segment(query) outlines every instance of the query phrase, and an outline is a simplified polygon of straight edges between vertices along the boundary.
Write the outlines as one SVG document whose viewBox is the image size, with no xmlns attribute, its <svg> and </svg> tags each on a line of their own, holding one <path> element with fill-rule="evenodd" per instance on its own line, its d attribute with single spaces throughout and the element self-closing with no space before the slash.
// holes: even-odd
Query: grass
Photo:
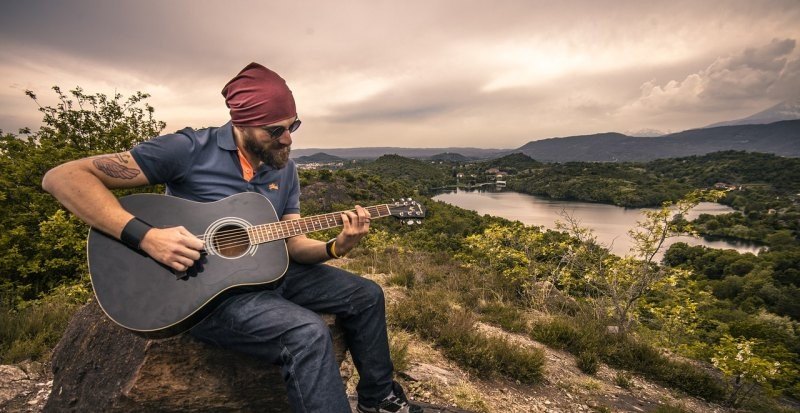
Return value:
<svg viewBox="0 0 800 413">
<path fill-rule="evenodd" d="M 448 358 L 484 377 L 498 374 L 526 383 L 539 383 L 544 375 L 544 355 L 541 350 L 521 348 L 500 337 L 483 334 L 475 329 L 478 320 L 502 327 L 506 331 L 524 334 L 553 348 L 562 349 L 575 355 L 578 367 L 588 374 L 596 374 L 601 362 L 615 368 L 627 370 L 663 384 L 712 401 L 724 401 L 725 388 L 714 376 L 692 364 L 669 359 L 653 347 L 632 337 L 608 333 L 602 323 L 582 311 L 530 323 L 519 305 L 496 291 L 487 289 L 493 282 L 469 268 L 460 267 L 436 254 L 406 253 L 392 256 L 393 269 L 388 272 L 389 283 L 406 287 L 408 296 L 391 306 L 388 312 L 392 326 L 412 332 L 437 344 Z M 381 261 L 380 257 L 369 257 L 370 264 Z M 363 264 L 353 262 L 348 265 L 354 270 Z"/>
<path fill-rule="evenodd" d="M 615 384 L 621 388 L 626 389 L 631 389 L 632 385 L 632 378 L 630 374 L 620 371 L 615 374 L 614 380 Z"/>
<path fill-rule="evenodd" d="M 653 413 L 693 413 L 687 409 L 682 406 L 676 406 L 667 404 L 665 405 L 660 405 L 655 409 Z"/>
<path fill-rule="evenodd" d="M 587 374 L 592 375 L 596 374 L 599 369 L 600 362 L 598 356 L 594 352 L 588 351 L 584 351 L 579 353 L 576 360 L 578 368 L 582 371 Z"/>
<path fill-rule="evenodd" d="M 392 324 L 404 329 L 415 332 L 423 337 L 431 340 L 440 346 L 444 354 L 450 359 L 484 377 L 500 374 L 524 383 L 532 384 L 540 382 L 543 377 L 545 356 L 541 350 L 522 348 L 501 337 L 490 336 L 479 332 L 475 328 L 476 318 L 471 312 L 454 306 L 453 293 L 439 289 L 411 291 L 408 297 L 393 305 L 390 311 Z"/>
<path fill-rule="evenodd" d="M 90 293 L 81 285 L 58 287 L 52 294 L 41 299 L 28 302 L 21 306 L 13 307 L 7 304 L 8 300 L 0 300 L 0 358 L 0 364 L 13 364 L 25 360 L 44 361 L 49 359 L 51 352 L 61 337 L 72 315 L 77 309 L 81 303 L 88 299 Z"/>
<path fill-rule="evenodd" d="M 465 382 L 461 382 L 449 388 L 451 396 L 451 400 L 457 407 L 471 411 L 481 413 L 489 413 L 490 411 L 489 407 L 480 393 L 476 389 Z"/>
<path fill-rule="evenodd" d="M 595 374 L 601 362 L 613 367 L 637 374 L 662 384 L 711 401 L 722 401 L 725 397 L 725 389 L 722 383 L 710 373 L 690 363 L 669 359 L 654 347 L 637 339 L 633 336 L 607 333 L 604 325 L 592 315 L 579 308 L 571 314 L 533 321 L 529 321 L 517 300 L 494 288 L 496 281 L 470 268 L 465 268 L 439 254 L 407 252 L 391 256 L 392 268 L 385 268 L 391 284 L 407 287 L 407 296 L 389 308 L 390 323 L 393 327 L 413 332 L 435 343 L 449 359 L 483 377 L 498 374 L 525 383 L 538 383 L 543 379 L 544 357 L 542 350 L 521 348 L 500 337 L 483 334 L 474 327 L 478 320 L 502 327 L 506 331 L 524 334 L 553 348 L 565 350 L 575 355 L 578 368 L 589 374 Z M 382 257 L 370 256 L 368 264 L 352 262 L 348 265 L 352 271 L 382 262 Z M 621 375 L 616 381 L 621 388 L 629 385 Z"/>
<path fill-rule="evenodd" d="M 390 355 L 394 366 L 395 371 L 405 371 L 410 367 L 409 350 L 410 336 L 407 332 L 400 330 L 393 330 L 389 332 Z"/>
<path fill-rule="evenodd" d="M 496 301 L 489 301 L 482 306 L 479 310 L 481 320 L 491 324 L 497 325 L 510 332 L 519 333 L 526 333 L 530 330 L 524 314 L 520 309 L 508 303 Z"/>
<path fill-rule="evenodd" d="M 603 330 L 600 324 L 580 317 L 574 318 L 563 317 L 537 323 L 531 330 L 531 337 L 553 347 L 564 349 L 578 356 L 580 365 L 588 361 L 580 361 L 588 353 L 596 354 L 600 360 L 613 367 L 620 368 L 639 373 L 653 380 L 674 388 L 682 390 L 689 394 L 714 401 L 723 401 L 725 396 L 725 389 L 722 383 L 709 373 L 688 362 L 671 360 L 651 345 L 637 340 L 633 337 L 608 333 Z"/>
</svg>

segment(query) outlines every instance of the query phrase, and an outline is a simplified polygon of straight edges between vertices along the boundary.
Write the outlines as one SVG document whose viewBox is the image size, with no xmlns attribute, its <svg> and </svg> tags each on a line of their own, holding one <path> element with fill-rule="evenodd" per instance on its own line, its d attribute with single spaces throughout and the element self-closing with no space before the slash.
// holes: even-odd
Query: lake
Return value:
<svg viewBox="0 0 800 413">
<path fill-rule="evenodd" d="M 614 253 L 621 256 L 628 255 L 633 242 L 627 232 L 636 225 L 637 221 L 644 219 L 640 209 L 593 203 L 556 200 L 509 191 L 461 190 L 443 192 L 433 197 L 433 199 L 466 209 L 475 211 L 482 215 L 486 214 L 519 221 L 527 225 L 541 226 L 547 229 L 556 229 L 555 221 L 564 221 L 563 213 L 568 214 L 576 219 L 582 227 L 590 228 L 599 242 L 607 247 Z M 690 245 L 702 245 L 712 248 L 737 250 L 742 253 L 747 252 L 758 253 L 760 246 L 754 244 L 729 240 L 714 240 L 684 235 L 667 239 L 662 252 L 675 242 L 684 242 Z M 702 202 L 688 214 L 687 219 L 692 220 L 704 213 L 713 215 L 734 212 L 733 208 L 721 204 Z M 662 258 L 660 253 L 657 259 Z"/>
</svg>

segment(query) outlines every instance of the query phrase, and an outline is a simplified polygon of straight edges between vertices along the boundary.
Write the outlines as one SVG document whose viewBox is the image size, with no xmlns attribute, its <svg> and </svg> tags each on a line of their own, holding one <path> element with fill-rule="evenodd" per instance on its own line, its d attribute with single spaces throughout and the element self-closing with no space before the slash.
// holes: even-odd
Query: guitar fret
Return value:
<svg viewBox="0 0 800 413">
<path fill-rule="evenodd" d="M 291 237 L 303 234 L 327 229 L 344 225 L 341 216 L 344 212 L 335 212 L 285 221 L 278 221 L 271 223 L 249 227 L 246 230 L 251 244 L 258 244 Z M 379 205 L 371 206 L 365 208 L 371 218 L 379 218 L 392 215 L 392 210 L 389 204 L 383 204 Z M 355 210 L 350 210 L 350 212 L 355 212 Z M 404 216 L 401 211 L 400 216 Z"/>
</svg>

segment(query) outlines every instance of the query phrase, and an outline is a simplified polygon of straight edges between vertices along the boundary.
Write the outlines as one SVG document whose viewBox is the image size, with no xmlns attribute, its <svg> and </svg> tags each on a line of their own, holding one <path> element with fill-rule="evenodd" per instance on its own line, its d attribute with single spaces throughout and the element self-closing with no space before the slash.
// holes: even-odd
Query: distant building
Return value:
<svg viewBox="0 0 800 413">
<path fill-rule="evenodd" d="M 735 185 L 722 182 L 716 182 L 718 183 L 714 184 L 714 189 L 723 190 L 728 190 L 728 191 L 732 190 L 741 189 Z"/>
</svg>

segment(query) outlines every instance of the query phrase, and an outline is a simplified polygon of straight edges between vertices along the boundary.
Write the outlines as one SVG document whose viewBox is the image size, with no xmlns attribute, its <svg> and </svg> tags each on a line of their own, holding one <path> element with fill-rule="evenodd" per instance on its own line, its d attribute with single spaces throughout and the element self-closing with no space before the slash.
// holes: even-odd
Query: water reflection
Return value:
<svg viewBox="0 0 800 413">
<path fill-rule="evenodd" d="M 519 221 L 529 225 L 541 226 L 547 229 L 555 229 L 557 220 L 563 222 L 565 213 L 572 217 L 582 226 L 592 229 L 599 242 L 607 246 L 617 255 L 627 255 L 633 243 L 627 232 L 643 219 L 642 209 L 592 203 L 554 200 L 510 191 L 477 191 L 458 190 L 439 193 L 434 199 L 477 212 Z M 685 242 L 691 245 L 702 245 L 713 248 L 734 249 L 740 252 L 748 252 L 757 253 L 759 249 L 757 245 L 727 240 L 710 240 L 699 237 L 681 236 L 668 239 L 663 250 L 677 242 Z M 735 211 L 730 207 L 715 203 L 702 202 L 689 213 L 687 219 L 694 219 L 701 214 L 721 214 Z"/>
</svg>

